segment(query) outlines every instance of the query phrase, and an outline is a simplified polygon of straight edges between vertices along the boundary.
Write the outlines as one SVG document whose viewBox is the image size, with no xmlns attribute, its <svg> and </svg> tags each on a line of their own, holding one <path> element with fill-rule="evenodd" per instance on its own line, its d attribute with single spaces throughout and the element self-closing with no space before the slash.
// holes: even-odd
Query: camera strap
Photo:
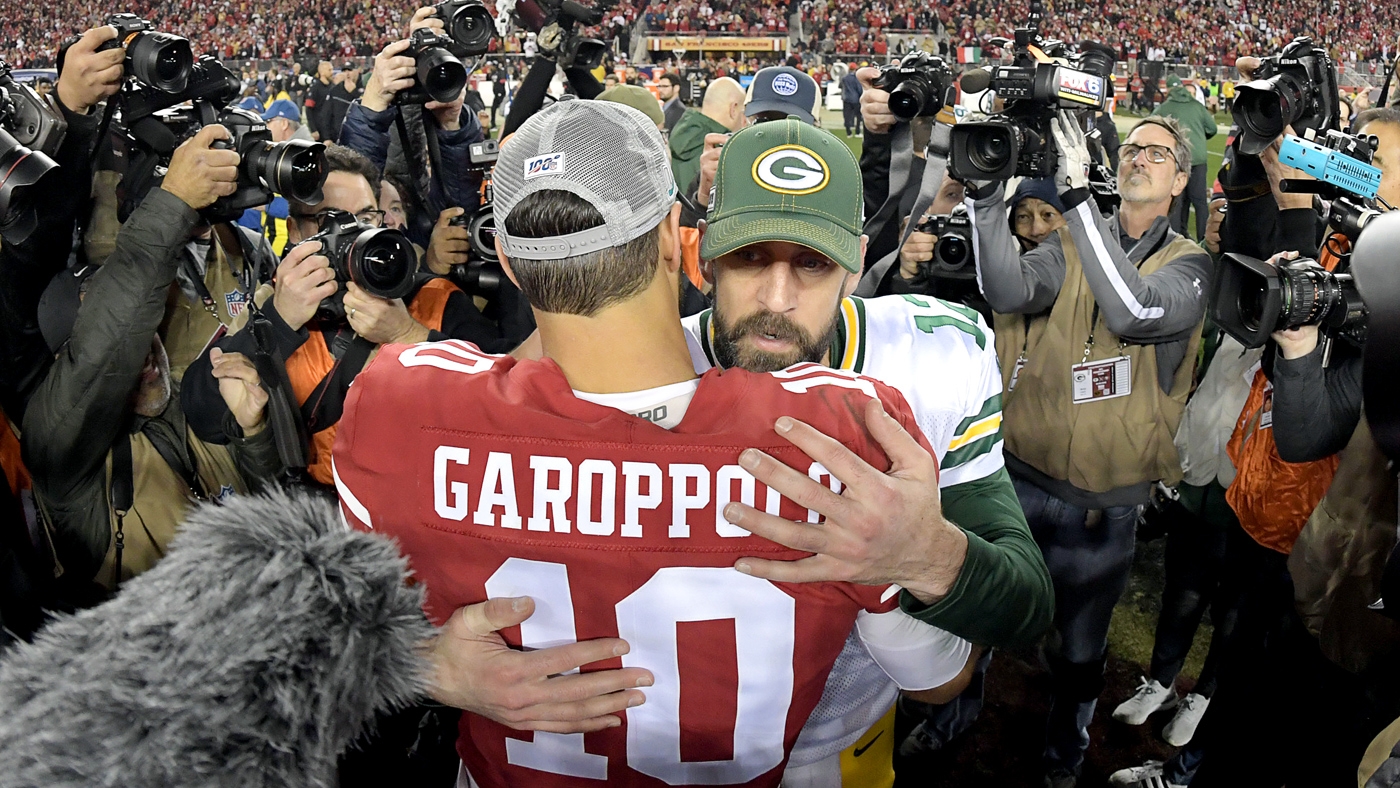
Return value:
<svg viewBox="0 0 1400 788">
<path fill-rule="evenodd" d="M 124 518 L 131 509 L 134 501 L 134 473 L 129 431 L 124 427 L 111 451 L 111 480 L 109 486 L 109 493 L 112 510 L 116 519 L 116 529 L 114 535 L 114 561 L 112 587 L 116 588 L 120 583 L 124 544 Z"/>
<path fill-rule="evenodd" d="M 932 204 L 943 181 L 947 169 L 945 156 L 931 148 L 926 153 L 925 166 L 918 194 L 910 218 L 892 251 L 868 268 L 856 292 L 858 296 L 873 297 L 890 269 L 898 261 L 900 251 L 910 236 L 917 228 L 924 214 Z M 902 147 L 909 149 L 909 154 L 900 168 L 902 172 L 898 192 L 894 172 L 896 160 L 892 161 L 891 192 L 876 218 L 888 210 L 892 212 L 899 205 L 904 188 L 908 181 L 912 163 L 912 144 L 906 139 L 902 146 L 896 143 L 896 152 Z M 866 235 L 875 237 L 869 222 L 866 227 Z M 904 137 L 909 138 L 908 124 L 902 124 L 905 128 Z M 874 230 L 878 232 L 885 224 L 881 222 Z"/>
<path fill-rule="evenodd" d="M 286 370 L 286 359 L 277 349 L 272 337 L 271 322 L 254 301 L 250 301 L 248 307 L 250 311 L 249 329 L 255 344 L 254 362 L 264 387 L 268 392 L 267 417 L 279 457 L 290 480 L 299 481 L 307 466 L 307 449 L 309 442 L 306 426 L 293 400 L 292 389 Z"/>
<path fill-rule="evenodd" d="M 346 344 L 339 341 L 343 330 L 337 330 L 334 335 L 326 337 L 326 343 L 335 359 L 335 365 L 321 380 L 301 407 L 301 415 L 309 431 L 313 434 L 336 424 L 343 413 L 344 404 L 350 385 L 365 365 L 376 345 L 357 335 Z"/>
</svg>

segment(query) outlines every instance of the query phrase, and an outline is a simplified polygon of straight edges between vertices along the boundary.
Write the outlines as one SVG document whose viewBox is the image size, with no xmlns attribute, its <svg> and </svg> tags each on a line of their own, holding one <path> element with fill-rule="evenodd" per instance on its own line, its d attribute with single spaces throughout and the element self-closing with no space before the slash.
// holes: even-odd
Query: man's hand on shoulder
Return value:
<svg viewBox="0 0 1400 788">
<path fill-rule="evenodd" d="M 865 423 L 892 463 L 889 472 L 881 473 L 835 439 L 798 420 L 783 417 L 774 425 L 779 434 L 829 470 L 845 487 L 841 495 L 761 451 L 752 448 L 740 454 L 739 463 L 756 478 L 799 505 L 824 515 L 822 524 L 795 523 L 739 503 L 728 504 L 723 514 L 732 523 L 784 546 L 816 555 L 792 562 L 743 557 L 735 566 L 742 572 L 778 582 L 842 581 L 871 585 L 898 583 L 924 604 L 934 604 L 949 593 L 960 574 L 967 550 L 967 534 L 942 517 L 936 460 L 883 409 L 879 400 L 871 400 L 866 406 Z"/>
<path fill-rule="evenodd" d="M 439 702 L 481 715 L 516 730 L 534 730 L 561 733 L 589 732 L 620 726 L 619 712 L 645 703 L 645 695 L 636 688 L 650 686 L 654 679 L 648 670 L 632 668 L 565 674 L 583 666 L 614 659 L 628 653 L 629 645 L 621 639 L 600 639 L 526 652 L 512 649 L 497 632 L 527 620 L 534 612 L 533 599 L 525 597 L 493 599 L 457 610 L 428 645 L 427 654 L 431 664 L 430 695 Z"/>
</svg>

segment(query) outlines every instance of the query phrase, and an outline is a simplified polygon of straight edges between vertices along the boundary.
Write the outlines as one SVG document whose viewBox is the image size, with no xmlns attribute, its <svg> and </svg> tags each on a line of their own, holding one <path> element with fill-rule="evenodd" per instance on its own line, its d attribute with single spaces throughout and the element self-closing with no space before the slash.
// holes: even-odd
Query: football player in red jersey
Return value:
<svg viewBox="0 0 1400 788">
<path fill-rule="evenodd" d="M 439 624 L 460 607 L 491 597 L 532 596 L 536 613 L 505 637 L 515 647 L 540 648 L 594 638 L 622 637 L 632 646 L 621 664 L 647 666 L 656 677 L 645 704 L 630 709 L 620 727 L 586 734 L 518 733 L 474 713 L 463 716 L 461 785 L 715 784 L 777 786 L 787 752 L 821 693 L 827 673 L 854 625 L 880 664 L 902 688 L 956 693 L 965 679 L 972 646 L 897 611 L 897 587 L 825 583 L 790 585 L 745 576 L 732 567 L 737 556 L 799 557 L 803 554 L 759 539 L 724 519 L 725 503 L 743 501 L 785 518 L 814 520 L 818 516 L 755 481 L 736 459 L 750 445 L 837 488 L 831 475 L 772 431 L 789 417 L 822 425 L 876 469 L 890 467 L 878 444 L 914 423 L 900 394 L 872 380 L 811 364 L 761 376 L 734 369 L 695 377 L 676 307 L 679 253 L 675 192 L 663 141 L 645 115 L 617 104 L 564 101 L 527 122 L 503 150 L 495 172 L 500 252 L 535 308 L 545 359 L 518 363 L 457 342 L 386 347 L 353 387 L 333 458 L 346 522 L 396 538 L 428 592 L 427 613 Z M 859 267 L 859 236 L 815 244 L 828 259 L 825 274 L 845 284 Z M 856 169 L 845 147 L 839 175 Z M 783 134 L 772 125 L 744 134 Z"/>
</svg>

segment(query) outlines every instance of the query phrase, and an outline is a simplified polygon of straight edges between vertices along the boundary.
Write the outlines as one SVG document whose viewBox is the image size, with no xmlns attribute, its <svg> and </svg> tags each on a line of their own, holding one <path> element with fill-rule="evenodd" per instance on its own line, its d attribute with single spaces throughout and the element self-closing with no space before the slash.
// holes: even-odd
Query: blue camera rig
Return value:
<svg viewBox="0 0 1400 788">
<path fill-rule="evenodd" d="M 1370 163 L 1377 144 L 1377 138 L 1373 136 L 1348 135 L 1329 129 L 1321 143 L 1291 135 L 1284 136 L 1279 153 L 1280 161 L 1303 171 L 1317 180 L 1364 199 L 1376 198 L 1383 172 Z"/>
</svg>

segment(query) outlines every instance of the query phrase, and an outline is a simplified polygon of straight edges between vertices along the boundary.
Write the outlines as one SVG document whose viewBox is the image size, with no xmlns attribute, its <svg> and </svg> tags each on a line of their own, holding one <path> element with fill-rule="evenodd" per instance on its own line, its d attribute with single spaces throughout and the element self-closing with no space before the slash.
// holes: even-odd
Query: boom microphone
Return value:
<svg viewBox="0 0 1400 788">
<path fill-rule="evenodd" d="M 989 88 L 991 83 L 992 76 L 990 72 L 983 69 L 975 69 L 963 73 L 959 81 L 960 89 L 965 93 L 979 93 Z"/>
<path fill-rule="evenodd" d="M 411 703 L 423 690 L 427 667 L 415 650 L 433 631 L 422 615 L 422 589 L 406 586 L 407 567 L 395 544 L 378 536 L 347 530 L 331 503 L 308 495 L 278 491 L 196 508 L 158 566 L 124 584 L 119 594 L 101 606 L 53 621 L 29 644 L 16 647 L 0 659 L 0 786 L 334 786 L 337 757 L 377 713 Z"/>
</svg>

